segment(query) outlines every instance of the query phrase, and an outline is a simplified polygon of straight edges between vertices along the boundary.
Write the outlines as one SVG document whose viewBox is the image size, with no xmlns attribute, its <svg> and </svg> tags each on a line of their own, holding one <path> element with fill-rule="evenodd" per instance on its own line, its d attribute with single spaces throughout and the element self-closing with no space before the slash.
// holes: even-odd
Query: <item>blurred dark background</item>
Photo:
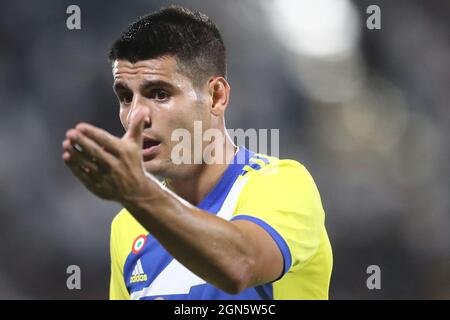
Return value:
<svg viewBox="0 0 450 320">
<path fill-rule="evenodd" d="M 107 299 L 109 279 L 109 229 L 111 220 L 121 207 L 95 198 L 67 170 L 61 159 L 61 144 L 66 130 L 80 121 L 89 121 L 120 136 L 123 132 L 118 119 L 118 105 L 112 91 L 112 78 L 107 53 L 112 41 L 137 17 L 167 4 L 180 4 L 206 13 L 220 26 L 228 51 L 228 67 L 232 96 L 227 118 L 228 128 L 280 128 L 280 157 L 299 160 L 310 170 L 320 190 L 326 213 L 326 223 L 334 252 L 334 267 L 330 291 L 330 299 L 425 299 L 450 298 L 450 176 L 449 172 L 450 96 L 450 1 L 396 1 L 296 0 L 196 1 L 26 1 L 1 1 L 0 27 L 0 299 Z M 81 290 L 68 290 L 66 286 L 66 267 L 73 264 L 81 266 Z M 68 30 L 66 9 L 71 3 L 81 7 L 81 30 Z M 381 30 L 368 30 L 366 8 L 373 3 L 381 8 Z M 381 268 L 381 290 L 368 290 L 366 268 L 374 264 Z"/>
</svg>

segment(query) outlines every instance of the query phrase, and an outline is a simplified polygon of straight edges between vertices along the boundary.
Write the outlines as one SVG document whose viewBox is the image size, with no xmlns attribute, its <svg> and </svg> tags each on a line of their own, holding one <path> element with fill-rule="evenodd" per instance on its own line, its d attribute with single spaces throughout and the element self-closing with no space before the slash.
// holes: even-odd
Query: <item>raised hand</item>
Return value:
<svg viewBox="0 0 450 320">
<path fill-rule="evenodd" d="M 134 198 L 144 196 L 142 187 L 150 180 L 144 169 L 141 151 L 145 118 L 147 114 L 145 110 L 139 110 L 132 119 L 128 130 L 122 138 L 115 137 L 104 130 L 86 123 L 80 123 L 73 129 L 67 131 L 66 138 L 63 142 L 63 160 L 77 178 L 92 192 L 103 199 L 112 200 L 122 203 L 129 202 Z"/>
</svg>

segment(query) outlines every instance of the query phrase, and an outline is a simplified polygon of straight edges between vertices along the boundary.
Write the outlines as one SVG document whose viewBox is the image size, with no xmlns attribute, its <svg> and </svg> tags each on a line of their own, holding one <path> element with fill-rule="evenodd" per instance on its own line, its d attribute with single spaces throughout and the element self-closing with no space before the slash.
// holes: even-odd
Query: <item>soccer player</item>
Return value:
<svg viewBox="0 0 450 320">
<path fill-rule="evenodd" d="M 114 90 L 120 104 L 120 121 L 127 132 L 120 138 L 90 124 L 82 123 L 67 131 L 63 146 L 63 160 L 77 178 L 92 192 L 102 198 L 120 203 L 124 208 L 113 220 L 111 230 L 111 270 L 110 299 L 327 299 L 332 266 L 332 253 L 324 222 L 324 212 L 316 185 L 304 166 L 294 160 L 283 160 L 255 153 L 241 146 L 235 146 L 226 132 L 224 114 L 229 102 L 230 90 L 226 75 L 225 47 L 217 27 L 206 15 L 179 7 L 169 7 L 140 18 L 114 43 L 110 52 L 114 79 Z M 172 134 L 180 129 L 193 135 L 195 121 L 201 122 L 203 131 L 214 129 L 222 134 L 224 138 L 191 146 L 203 150 L 212 146 L 216 155 L 223 155 L 222 161 L 212 163 L 196 158 L 189 163 L 176 163 L 174 156 L 178 141 L 173 139 Z M 155 176 L 164 178 L 163 184 Z"/>
</svg>

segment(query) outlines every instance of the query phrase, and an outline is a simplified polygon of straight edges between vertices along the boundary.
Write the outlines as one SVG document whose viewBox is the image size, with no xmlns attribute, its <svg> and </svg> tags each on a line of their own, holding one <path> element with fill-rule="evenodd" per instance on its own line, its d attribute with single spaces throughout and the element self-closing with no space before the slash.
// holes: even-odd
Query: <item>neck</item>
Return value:
<svg viewBox="0 0 450 320">
<path fill-rule="evenodd" d="M 215 186 L 223 175 L 231 161 L 232 161 L 236 152 L 237 148 L 229 138 L 227 138 L 222 146 L 216 146 L 216 150 L 221 147 L 225 161 L 220 161 L 219 163 L 209 164 L 203 164 L 199 165 L 191 177 L 183 179 L 166 179 L 169 188 L 178 195 L 187 201 L 194 205 L 198 205 Z"/>
</svg>

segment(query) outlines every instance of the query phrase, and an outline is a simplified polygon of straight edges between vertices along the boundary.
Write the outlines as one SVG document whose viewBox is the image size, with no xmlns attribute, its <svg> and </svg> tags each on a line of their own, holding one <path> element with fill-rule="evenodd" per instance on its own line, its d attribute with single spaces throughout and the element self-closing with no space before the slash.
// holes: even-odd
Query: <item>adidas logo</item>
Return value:
<svg viewBox="0 0 450 320">
<path fill-rule="evenodd" d="M 142 266 L 140 258 L 137 262 L 135 267 L 132 273 L 132 275 L 130 279 L 130 283 L 142 282 L 147 280 L 147 276 L 144 272 Z"/>
</svg>

